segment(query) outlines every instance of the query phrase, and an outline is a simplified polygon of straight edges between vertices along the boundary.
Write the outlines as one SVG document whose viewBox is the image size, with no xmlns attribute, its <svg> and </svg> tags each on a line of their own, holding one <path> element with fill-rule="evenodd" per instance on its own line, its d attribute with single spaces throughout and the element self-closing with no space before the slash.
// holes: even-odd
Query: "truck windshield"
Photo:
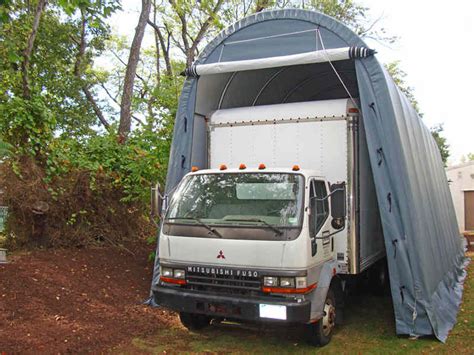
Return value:
<svg viewBox="0 0 474 355">
<path fill-rule="evenodd" d="M 304 181 L 303 176 L 297 174 L 279 173 L 218 173 L 216 174 L 201 174 L 189 176 L 173 197 L 166 218 L 166 223 L 200 225 L 204 224 L 217 228 L 224 234 L 218 227 L 234 226 L 242 226 L 261 229 L 265 229 L 276 236 L 280 236 L 285 228 L 300 228 L 302 221 L 302 212 Z"/>
</svg>

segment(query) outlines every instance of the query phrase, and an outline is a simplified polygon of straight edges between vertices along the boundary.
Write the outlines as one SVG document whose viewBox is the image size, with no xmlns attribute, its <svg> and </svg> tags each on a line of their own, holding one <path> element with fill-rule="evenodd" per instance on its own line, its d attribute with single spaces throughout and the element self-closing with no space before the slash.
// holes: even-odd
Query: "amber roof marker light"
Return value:
<svg viewBox="0 0 474 355">
<path fill-rule="evenodd" d="M 195 166 L 194 165 L 191 169 L 191 172 L 197 172 L 199 169 L 199 167 Z"/>
<path fill-rule="evenodd" d="M 241 163 L 239 166 L 239 169 L 242 170 L 246 169 L 247 168 L 245 164 Z"/>
<path fill-rule="evenodd" d="M 219 170 L 223 171 L 221 170 L 227 170 L 227 166 L 225 164 L 221 164 L 219 167 Z"/>
<path fill-rule="evenodd" d="M 300 169 L 299 165 L 294 165 L 292 168 L 293 171 L 299 171 Z"/>
<path fill-rule="evenodd" d="M 259 170 L 263 170 L 266 169 L 266 165 L 262 163 L 260 163 L 258 167 Z"/>
</svg>

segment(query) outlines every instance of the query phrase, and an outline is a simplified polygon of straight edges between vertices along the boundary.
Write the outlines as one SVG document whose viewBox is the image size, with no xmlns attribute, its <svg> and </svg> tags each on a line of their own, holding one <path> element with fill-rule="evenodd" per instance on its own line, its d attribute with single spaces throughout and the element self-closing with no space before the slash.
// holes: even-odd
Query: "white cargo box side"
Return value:
<svg viewBox="0 0 474 355">
<path fill-rule="evenodd" d="M 225 164 L 229 167 L 238 167 L 242 162 L 249 167 L 255 167 L 262 163 L 271 168 L 288 168 L 298 164 L 302 169 L 314 170 L 332 182 L 347 180 L 347 112 L 350 102 L 346 99 L 259 106 L 220 110 L 216 111 L 210 116 L 209 127 L 209 168 L 216 168 L 221 164 Z"/>
</svg>

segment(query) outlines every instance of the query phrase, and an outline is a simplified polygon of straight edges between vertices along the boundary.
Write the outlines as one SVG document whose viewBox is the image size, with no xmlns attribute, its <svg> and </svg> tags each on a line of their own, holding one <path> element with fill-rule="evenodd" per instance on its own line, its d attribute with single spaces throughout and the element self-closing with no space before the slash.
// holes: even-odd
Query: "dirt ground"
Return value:
<svg viewBox="0 0 474 355">
<path fill-rule="evenodd" d="M 129 251 L 116 247 L 108 247 L 92 249 L 62 250 L 41 250 L 10 256 L 8 265 L 0 265 L 0 353 L 37 353 L 102 352 L 128 342 L 135 337 L 154 333 L 168 326 L 170 321 L 176 323 L 176 317 L 167 311 L 152 308 L 141 304 L 148 296 L 151 279 L 152 264 L 146 259 L 153 246 L 138 245 L 126 245 Z"/>
<path fill-rule="evenodd" d="M 274 329 L 264 326 L 246 326 L 231 324 L 216 324 L 201 332 L 190 332 L 181 325 L 176 314 L 159 308 L 154 309 L 141 303 L 148 297 L 152 266 L 146 259 L 153 247 L 142 244 L 126 245 L 128 251 L 115 247 L 108 247 L 70 250 L 41 250 L 9 256 L 10 264 L 0 266 L 0 354 L 25 353 L 102 353 L 106 352 L 151 354 L 184 352 L 191 353 L 310 353 L 318 352 L 331 354 L 352 353 L 422 353 L 471 354 L 474 347 L 474 267 L 471 263 L 463 301 L 457 323 L 445 345 L 432 338 L 414 341 L 396 336 L 390 296 L 380 299 L 363 293 L 351 301 L 346 310 L 344 326 L 337 329 L 331 344 L 321 349 L 315 349 L 304 342 L 298 329 Z"/>
</svg>

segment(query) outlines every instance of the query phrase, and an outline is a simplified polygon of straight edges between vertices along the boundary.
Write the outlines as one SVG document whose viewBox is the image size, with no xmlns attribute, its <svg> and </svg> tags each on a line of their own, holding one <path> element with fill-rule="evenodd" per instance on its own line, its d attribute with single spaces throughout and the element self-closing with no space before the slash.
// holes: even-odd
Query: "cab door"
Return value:
<svg viewBox="0 0 474 355">
<path fill-rule="evenodd" d="M 328 195 L 327 183 L 323 180 L 315 179 L 311 179 L 309 196 L 310 200 L 309 231 L 312 248 L 312 256 L 320 258 L 324 260 L 331 259 L 334 247 L 333 237 L 331 232 L 330 217 L 330 203 Z"/>
</svg>

